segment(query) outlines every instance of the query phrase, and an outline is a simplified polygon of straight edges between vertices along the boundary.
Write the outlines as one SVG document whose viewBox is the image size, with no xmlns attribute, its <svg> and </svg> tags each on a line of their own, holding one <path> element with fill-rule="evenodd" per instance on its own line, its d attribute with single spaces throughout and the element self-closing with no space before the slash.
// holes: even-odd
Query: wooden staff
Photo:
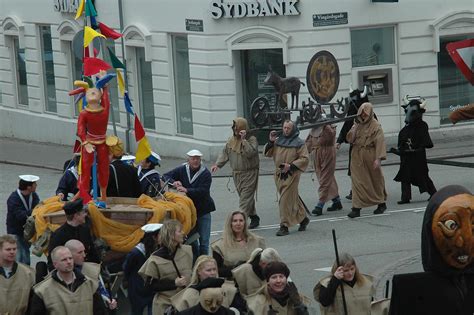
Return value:
<svg viewBox="0 0 474 315">
<path fill-rule="evenodd" d="M 336 237 L 335 229 L 332 229 L 332 233 L 334 245 L 337 266 L 340 266 L 338 250 L 337 244 Z M 344 315 L 348 315 L 346 301 L 343 287 L 343 283 L 341 283 L 340 287 L 341 291 L 343 306 L 344 311 Z"/>
</svg>

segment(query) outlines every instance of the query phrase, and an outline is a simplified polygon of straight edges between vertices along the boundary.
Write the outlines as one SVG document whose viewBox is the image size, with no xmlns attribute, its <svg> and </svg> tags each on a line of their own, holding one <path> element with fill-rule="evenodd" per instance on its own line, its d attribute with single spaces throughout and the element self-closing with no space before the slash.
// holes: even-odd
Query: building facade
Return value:
<svg viewBox="0 0 474 315">
<path fill-rule="evenodd" d="M 133 105 L 141 120 L 153 149 L 166 156 L 182 156 L 191 148 L 201 149 L 207 159 L 215 157 L 230 134 L 232 119 L 237 116 L 249 117 L 251 103 L 257 96 L 266 96 L 273 102 L 275 97 L 273 88 L 263 84 L 269 65 L 281 76 L 295 76 L 305 83 L 308 63 L 316 51 L 327 50 L 336 57 L 340 71 L 339 89 L 334 99 L 348 96 L 350 84 L 360 88 L 365 84 L 371 89 L 374 106 L 386 133 L 397 133 L 403 125 L 403 114 L 400 105 L 405 95 L 418 95 L 427 99 L 429 104 L 425 119 L 432 128 L 472 128 L 470 123 L 452 127 L 446 117 L 454 108 L 474 102 L 474 89 L 455 66 L 445 48 L 447 43 L 474 37 L 474 11 L 472 0 L 423 0 L 377 3 L 366 0 L 337 1 L 296 0 L 95 0 L 99 21 L 119 31 L 122 16 L 123 47 L 120 39 L 115 41 L 102 41 L 100 55 L 109 47 L 121 60 L 125 54 L 128 88 Z M 78 111 L 68 93 L 73 87 L 73 81 L 81 77 L 80 42 L 83 19 L 74 19 L 79 0 L 0 0 L 0 136 L 68 145 L 74 144 Z M 131 124 L 114 80 L 110 94 L 114 108 L 109 133 L 114 130 L 124 139 Z M 300 90 L 300 104 L 310 96 L 306 88 Z M 129 139 L 132 153 L 136 145 L 132 133 Z"/>
</svg>

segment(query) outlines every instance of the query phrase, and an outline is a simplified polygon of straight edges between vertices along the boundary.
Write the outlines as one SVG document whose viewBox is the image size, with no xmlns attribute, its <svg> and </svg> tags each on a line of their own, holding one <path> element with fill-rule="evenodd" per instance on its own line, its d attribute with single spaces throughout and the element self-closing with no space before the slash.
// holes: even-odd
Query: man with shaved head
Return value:
<svg viewBox="0 0 474 315">
<path fill-rule="evenodd" d="M 97 291 L 98 283 L 83 275 L 78 269 L 74 269 L 74 261 L 70 250 L 64 246 L 59 246 L 54 248 L 50 255 L 55 269 L 52 271 L 51 276 L 34 286 L 29 308 L 31 315 L 56 314 L 99 314 L 104 312 L 104 307 L 100 297 Z"/>
</svg>

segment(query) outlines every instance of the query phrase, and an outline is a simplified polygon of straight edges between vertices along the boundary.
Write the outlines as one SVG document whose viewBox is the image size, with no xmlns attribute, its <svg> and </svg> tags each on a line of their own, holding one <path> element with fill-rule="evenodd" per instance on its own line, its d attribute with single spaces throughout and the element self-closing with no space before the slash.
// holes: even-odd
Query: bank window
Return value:
<svg viewBox="0 0 474 315">
<path fill-rule="evenodd" d="M 352 67 L 358 67 L 373 66 L 378 65 L 391 64 L 395 63 L 394 27 L 383 27 L 379 28 L 373 28 L 367 29 L 351 30 L 351 47 Z"/>
<path fill-rule="evenodd" d="M 474 88 L 468 81 L 450 57 L 446 49 L 446 45 L 452 42 L 455 42 L 472 38 L 472 35 L 466 35 L 462 36 L 446 37 L 440 39 L 440 50 L 438 53 L 438 75 L 439 93 L 440 115 L 440 124 L 452 124 L 448 118 L 449 114 L 456 109 L 471 103 L 474 103 Z"/>
<path fill-rule="evenodd" d="M 52 43 L 51 30 L 51 26 L 42 25 L 40 27 L 41 49 L 41 54 L 43 66 L 43 78 L 45 94 L 46 102 L 46 111 L 56 113 L 57 111 L 56 95 L 55 80 L 54 65 Z"/>
<path fill-rule="evenodd" d="M 188 41 L 186 36 L 176 35 L 172 37 L 173 52 L 175 97 L 177 122 L 177 133 L 191 135 L 193 134 L 193 126 L 192 107 L 191 98 L 190 79 L 189 64 Z"/>
<path fill-rule="evenodd" d="M 145 52 L 144 48 L 137 47 L 136 50 L 137 62 L 138 76 L 139 102 L 141 110 L 141 115 L 143 123 L 145 128 L 155 129 L 154 99 L 153 98 L 152 70 L 151 63 L 145 60 Z"/>
<path fill-rule="evenodd" d="M 118 86 L 115 80 L 108 84 L 109 94 L 111 104 L 115 121 L 117 123 L 119 123 L 119 113 Z M 105 39 L 105 48 L 102 54 L 104 60 L 110 65 L 112 64 L 109 53 L 107 48 L 110 48 L 115 55 L 115 45 L 113 39 Z M 109 117 L 109 121 L 112 122 L 112 111 Z M 104 45 L 100 46 L 104 47 Z"/>
<path fill-rule="evenodd" d="M 20 105 L 28 106 L 28 93 L 27 74 L 26 70 L 25 49 L 19 47 L 19 41 L 17 37 L 13 37 L 13 46 L 15 59 L 16 79 L 16 86 L 19 106 Z"/>
</svg>

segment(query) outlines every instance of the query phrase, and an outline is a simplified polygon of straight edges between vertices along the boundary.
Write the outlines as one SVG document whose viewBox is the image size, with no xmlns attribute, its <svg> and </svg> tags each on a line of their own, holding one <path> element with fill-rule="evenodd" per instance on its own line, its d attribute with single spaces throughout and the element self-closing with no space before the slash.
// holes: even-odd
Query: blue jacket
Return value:
<svg viewBox="0 0 474 315">
<path fill-rule="evenodd" d="M 153 300 L 155 293 L 147 290 L 143 279 L 138 273 L 138 272 L 147 259 L 144 254 L 141 250 L 136 247 L 141 246 L 144 251 L 143 244 L 140 243 L 132 249 L 132 251 L 128 253 L 123 264 L 123 268 L 124 276 L 128 281 L 128 288 L 129 300 L 138 306 L 143 307 L 151 304 Z"/>
<path fill-rule="evenodd" d="M 79 190 L 77 186 L 78 178 L 76 177 L 77 173 L 77 171 L 72 167 L 71 167 L 64 173 L 59 182 L 58 186 L 56 190 L 56 195 L 63 192 L 64 196 L 63 201 L 69 200 L 68 199 L 68 195 L 69 193 L 76 194 Z M 75 172 L 76 174 L 73 173 Z"/>
<path fill-rule="evenodd" d="M 188 190 L 187 195 L 193 202 L 196 208 L 198 217 L 216 210 L 214 201 L 210 195 L 210 188 L 212 181 L 212 177 L 210 171 L 202 165 L 203 170 L 192 183 L 187 173 L 186 168 L 186 163 L 162 175 L 167 179 L 171 179 L 174 181 L 180 181 L 184 187 Z M 191 178 L 197 172 L 191 173 Z"/>
<path fill-rule="evenodd" d="M 13 191 L 7 200 L 7 233 L 17 235 L 23 236 L 23 226 L 26 222 L 27 218 L 31 215 L 33 208 L 38 204 L 40 200 L 38 195 L 33 191 L 31 209 L 27 209 L 18 195 L 17 191 Z M 24 196 L 25 202 L 29 208 L 29 199 L 30 195 Z"/>
</svg>

